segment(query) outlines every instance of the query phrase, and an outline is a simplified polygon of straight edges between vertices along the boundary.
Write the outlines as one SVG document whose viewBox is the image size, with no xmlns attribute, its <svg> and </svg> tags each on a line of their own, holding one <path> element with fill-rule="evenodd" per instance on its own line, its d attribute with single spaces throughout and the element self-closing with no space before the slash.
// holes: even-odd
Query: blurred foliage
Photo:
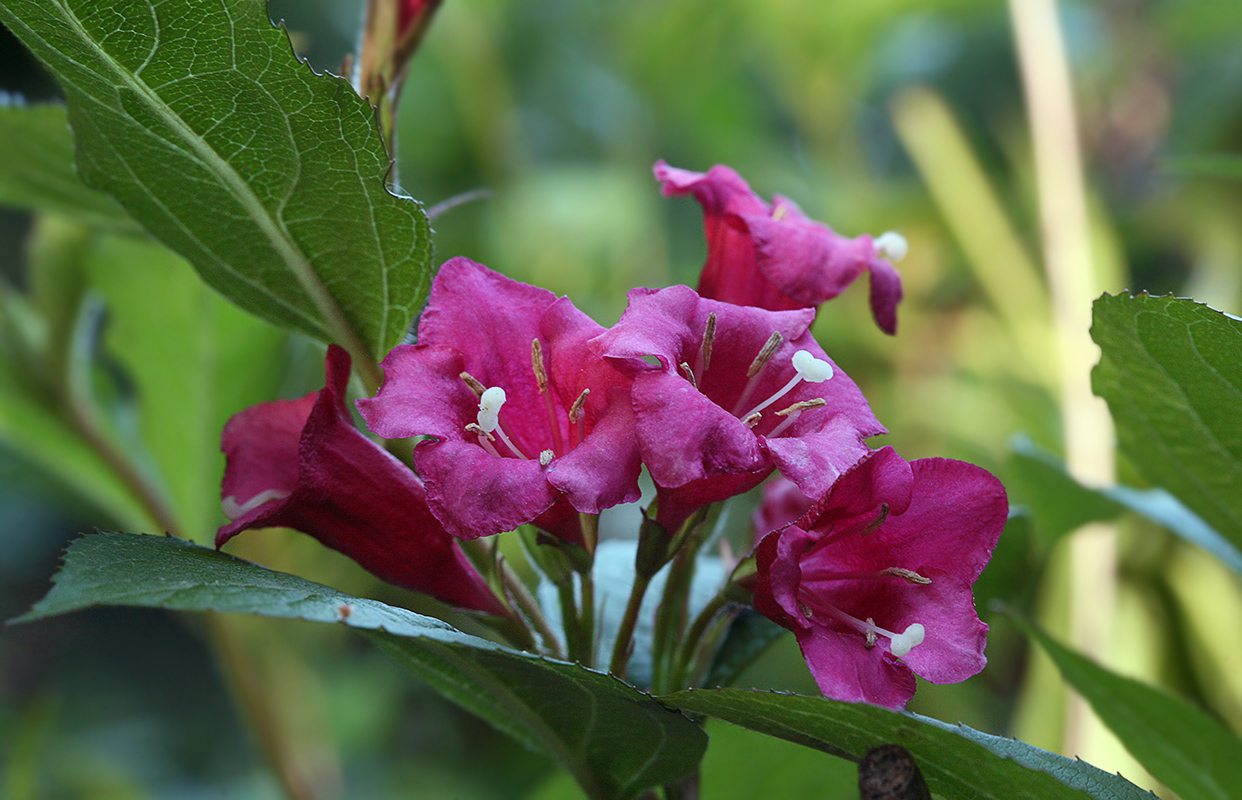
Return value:
<svg viewBox="0 0 1242 800">
<path fill-rule="evenodd" d="M 729 163 L 762 195 L 784 194 L 845 235 L 900 230 L 911 243 L 897 338 L 875 330 L 861 285 L 824 308 L 815 327 L 822 344 L 863 388 L 903 455 L 964 457 L 1008 477 L 1010 436 L 1020 431 L 1051 452 L 1061 450 L 1050 337 L 1038 267 L 1040 253 L 1029 142 L 1006 5 L 988 0 L 877 0 L 868 3 L 720 0 L 446 0 L 409 74 L 396 141 L 402 187 L 429 206 L 480 189 L 487 193 L 434 219 L 436 262 L 459 254 L 564 294 L 605 325 L 619 317 L 629 286 L 694 282 L 704 254 L 699 210 L 691 200 L 662 198 L 649 170 L 657 157 L 691 170 Z M 1083 0 L 1061 3 L 1074 69 L 1097 249 L 1112 291 L 1177 292 L 1235 314 L 1242 306 L 1242 187 L 1227 156 L 1242 153 L 1242 4 L 1221 0 Z M 95 611 L 0 635 L 0 794 L 20 798 L 278 797 L 193 621 L 150 612 Z M 149 436 L 142 458 L 170 478 L 178 512 L 201 542 L 213 532 L 220 461 L 199 458 L 222 420 L 249 402 L 309 392 L 321 380 L 317 352 L 246 320 L 219 321 L 214 295 L 183 285 L 189 269 L 139 240 L 91 234 L 89 292 L 100 299 L 103 363 L 90 380 L 114 411 L 110 434 L 128 443 L 140 428 Z M 326 797 L 566 797 L 545 763 L 412 681 L 387 657 L 346 636 L 257 620 L 240 627 L 282 721 Z M 1129 520 L 1123 529 L 1120 672 L 1157 682 L 1217 709 L 1234 731 L 1242 730 L 1242 643 L 1218 632 L 1238 629 L 1242 598 L 1238 577 L 1148 522 Z M 63 543 L 91 526 L 155 527 L 103 493 L 85 493 L 75 471 L 40 462 L 6 436 L 0 449 L 0 615 L 12 618 L 43 593 Z M 987 671 L 961 687 L 920 687 L 914 710 L 1056 749 L 1060 708 L 1043 693 L 1047 666 L 1028 667 L 1026 646 L 1006 619 L 984 614 L 993 627 Z M 185 383 L 198 410 L 182 424 L 143 405 L 144 366 L 120 360 L 116 338 L 157 350 L 167 321 L 120 309 L 147 299 L 150 309 L 197 327 L 203 345 L 222 342 L 272 364 L 259 386 L 230 386 L 223 372 L 209 396 Z M 780 796 L 850 796 L 851 769 L 824 756 L 718 725 L 709 750 L 705 799 Z M 1033 526 L 1012 522 L 985 591 L 1056 625 L 1064 587 L 1036 515 Z M 239 555 L 349 591 L 421 609 L 427 602 L 379 585 L 347 561 L 290 533 L 272 532 L 240 542 Z M 271 0 L 272 18 L 285 20 L 298 50 L 319 70 L 338 71 L 356 36 L 360 0 Z M 0 267 L 7 290 L 29 290 L 24 265 L 47 232 L 20 213 L 0 211 Z M 54 86 L 6 33 L 0 30 L 0 90 L 36 101 L 54 96 Z M 814 691 L 795 647 L 786 640 L 756 664 L 740 684 Z M 726 772 L 747 757 L 772 765 L 773 784 Z M 155 353 L 169 364 L 201 354 Z"/>
</svg>

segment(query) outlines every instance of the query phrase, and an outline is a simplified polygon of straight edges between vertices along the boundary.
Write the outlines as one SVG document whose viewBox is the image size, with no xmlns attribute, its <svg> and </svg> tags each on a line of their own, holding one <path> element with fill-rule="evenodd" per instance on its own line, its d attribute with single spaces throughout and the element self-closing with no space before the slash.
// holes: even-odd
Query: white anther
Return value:
<svg viewBox="0 0 1242 800">
<path fill-rule="evenodd" d="M 539 457 L 539 461 L 540 465 L 545 467 L 549 465 L 554 458 L 555 454 L 551 449 L 546 449 L 541 451 Z"/>
<path fill-rule="evenodd" d="M 477 420 L 478 425 L 485 431 L 490 433 L 498 427 L 500 410 L 507 398 L 504 390 L 499 387 L 492 387 L 485 390 L 480 399 Z"/>
<path fill-rule="evenodd" d="M 904 236 L 894 231 L 888 231 L 875 238 L 873 242 L 879 255 L 894 263 L 903 259 L 908 251 L 908 243 Z"/>
<path fill-rule="evenodd" d="M 792 363 L 799 376 L 806 381 L 817 383 L 824 382 L 832 377 L 833 371 L 831 364 L 825 360 L 819 359 L 806 350 L 799 350 L 792 356 Z"/>
<path fill-rule="evenodd" d="M 900 634 L 891 637 L 891 651 L 895 657 L 905 657 L 914 647 L 922 643 L 925 637 L 925 630 L 923 624 L 915 623 L 907 627 L 905 631 Z"/>
</svg>

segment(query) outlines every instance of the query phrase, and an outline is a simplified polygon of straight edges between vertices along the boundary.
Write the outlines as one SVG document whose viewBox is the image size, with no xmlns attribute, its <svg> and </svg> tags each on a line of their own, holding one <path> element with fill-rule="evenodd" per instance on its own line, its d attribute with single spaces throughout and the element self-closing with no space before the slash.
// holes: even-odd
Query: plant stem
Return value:
<svg viewBox="0 0 1242 800">
<path fill-rule="evenodd" d="M 700 656 L 704 655 L 711 638 L 704 640 L 704 635 L 708 627 L 722 609 L 728 606 L 730 601 L 721 591 L 703 608 L 692 623 L 683 640 L 680 656 L 676 661 L 673 673 L 673 689 L 688 688 L 687 683 L 692 674 L 699 672 L 702 665 L 698 663 Z"/>
<path fill-rule="evenodd" d="M 518 608 L 521 616 L 530 622 L 543 640 L 545 652 L 556 658 L 563 658 L 558 638 L 548 623 L 538 603 L 530 593 L 528 588 L 505 562 L 500 562 L 501 578 L 504 586 Z"/>
<path fill-rule="evenodd" d="M 643 599 L 651 578 L 639 572 L 636 575 L 626 607 L 619 625 L 610 661 L 609 672 L 624 680 L 626 669 L 631 652 L 631 645 L 638 615 L 641 609 Z"/>
</svg>

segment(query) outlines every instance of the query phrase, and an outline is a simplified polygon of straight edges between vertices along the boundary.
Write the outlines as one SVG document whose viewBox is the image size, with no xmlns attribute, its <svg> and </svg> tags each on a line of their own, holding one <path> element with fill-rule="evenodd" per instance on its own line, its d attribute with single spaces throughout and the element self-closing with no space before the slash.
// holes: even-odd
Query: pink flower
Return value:
<svg viewBox="0 0 1242 800">
<path fill-rule="evenodd" d="M 796 521 L 804 515 L 814 503 L 802 492 L 794 482 L 783 476 L 778 476 L 763 486 L 761 503 L 752 511 L 752 521 L 754 536 L 754 541 L 757 545 L 767 534 Z"/>
<path fill-rule="evenodd" d="M 968 463 L 943 459 L 924 459 L 908 463 L 888 447 L 875 452 L 846 474 L 798 522 L 767 535 L 757 548 L 756 609 L 795 633 L 812 674 L 824 694 L 841 700 L 866 702 L 901 709 L 915 692 L 915 674 L 934 683 L 959 682 L 983 669 L 987 626 L 976 617 L 971 588 L 990 558 L 1007 517 L 1005 488 L 989 472 Z"/>
<path fill-rule="evenodd" d="M 330 345 L 326 360 L 327 379 L 324 389 L 296 400 L 281 400 L 254 406 L 235 415 L 224 428 L 221 446 L 228 460 L 222 486 L 226 514 L 232 520 L 217 531 L 217 548 L 239 533 L 252 528 L 287 527 L 307 533 L 323 544 L 346 555 L 382 579 L 461 607 L 503 616 L 509 613 L 429 511 L 422 483 L 407 467 L 356 429 L 344 402 L 351 361 L 345 350 Z"/>
<path fill-rule="evenodd" d="M 778 312 L 704 299 L 686 286 L 675 286 L 660 290 L 634 289 L 620 321 L 596 341 L 603 354 L 634 375 L 632 394 L 639 451 L 659 491 L 658 521 L 669 531 L 676 529 L 696 508 L 753 488 L 777 467 L 809 494 L 819 495 L 845 470 L 869 452 L 863 438 L 885 432 L 855 384 L 835 367 L 807 330 L 814 313 L 810 308 Z"/>
<path fill-rule="evenodd" d="M 398 8 L 398 38 L 403 37 L 422 16 L 431 14 L 439 4 L 441 0 L 400 0 Z"/>
<path fill-rule="evenodd" d="M 697 287 L 702 297 L 775 310 L 814 307 L 839 295 L 865 271 L 871 274 L 871 307 L 877 323 L 886 333 L 896 333 L 896 308 L 902 297 L 901 279 L 888 259 L 899 260 L 905 253 L 904 239 L 892 232 L 874 240 L 866 235 L 851 239 L 839 235 L 823 224 L 809 220 L 792 201 L 777 195 L 771 204 L 758 197 L 734 170 L 718 164 L 705 174 L 674 168 L 659 160 L 653 169 L 665 196 L 692 193 L 703 207 L 708 256 Z"/>
<path fill-rule="evenodd" d="M 385 383 L 375 398 L 359 401 L 358 408 L 373 430 L 387 438 L 430 436 L 415 447 L 415 467 L 426 482 L 430 508 L 452 536 L 470 538 L 502 532 L 530 522 L 563 539 L 581 541 L 578 512 L 591 513 L 638 498 L 639 457 L 634 440 L 628 378 L 597 355 L 587 342 L 605 330 L 564 299 L 543 289 L 516 282 L 462 257 L 444 263 L 433 283 L 430 300 L 419 325 L 417 346 L 396 347 L 384 362 Z"/>
</svg>

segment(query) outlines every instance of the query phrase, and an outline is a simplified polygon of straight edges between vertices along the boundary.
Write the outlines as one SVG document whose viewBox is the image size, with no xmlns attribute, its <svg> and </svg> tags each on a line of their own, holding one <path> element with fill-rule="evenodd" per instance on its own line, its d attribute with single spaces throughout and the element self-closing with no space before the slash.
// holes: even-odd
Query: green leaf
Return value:
<svg viewBox="0 0 1242 800">
<path fill-rule="evenodd" d="M 1080 693 L 1138 761 L 1184 800 L 1227 800 L 1237 797 L 1242 786 L 1242 741 L 1217 720 L 1183 700 L 1165 692 L 1116 674 L 1063 647 L 1018 615 L 1013 618 L 1053 659 L 1065 680 Z"/>
<path fill-rule="evenodd" d="M 345 346 L 377 382 L 374 360 L 399 341 L 425 294 L 429 276 L 429 227 L 419 204 L 385 187 L 390 164 L 372 109 L 342 78 L 316 74 L 295 58 L 285 33 L 271 25 L 257 0 L 223 0 L 211 3 L 173 0 L 11 0 L 0 6 L 0 19 L 55 73 L 66 93 L 80 172 L 86 185 L 106 191 L 157 238 L 189 260 L 207 282 L 242 307 L 263 318 Z"/>
<path fill-rule="evenodd" d="M 1242 547 L 1242 440 L 1242 321 L 1186 299 L 1142 295 L 1103 296 L 1095 302 L 1092 336 L 1102 349 L 1102 360 L 1093 373 L 1093 390 L 1107 401 L 1116 422 L 1120 447 L 1144 479 L 1169 491 L 1237 547 Z"/>
<path fill-rule="evenodd" d="M 179 610 L 243 613 L 343 624 L 362 630 L 442 693 L 528 745 L 549 755 L 573 774 L 590 798 L 632 798 L 654 785 L 676 781 L 700 763 L 707 739 L 698 725 L 615 678 L 582 667 L 511 649 L 461 632 L 441 621 L 368 599 L 354 597 L 291 575 L 275 572 L 210 549 L 170 538 L 101 532 L 73 541 L 49 594 L 16 623 L 101 605 L 122 605 Z"/>
<path fill-rule="evenodd" d="M 868 749 L 884 744 L 900 744 L 914 755 L 933 793 L 956 800 L 1063 800 L 1093 797 L 1102 800 L 1152 800 L 1155 796 L 1116 776 L 1108 774 L 1084 762 L 1068 759 L 1014 740 L 988 735 L 960 725 L 954 726 L 925 717 L 863 704 L 845 703 L 829 699 L 735 689 L 691 689 L 659 698 L 666 705 L 711 716 L 857 762 Z"/>
<path fill-rule="evenodd" d="M 1010 440 L 1011 457 L 1006 472 L 1006 486 L 1010 489 L 1011 499 L 1029 508 L 1035 520 L 1035 526 L 1045 547 L 1051 546 L 1060 537 L 1088 523 L 1112 519 L 1118 516 L 1122 509 L 1113 501 L 1093 489 L 1084 486 L 1067 473 L 1062 458 L 1034 444 L 1029 438 L 1019 435 Z"/>
<path fill-rule="evenodd" d="M 1056 537 L 1086 523 L 1116 518 L 1123 510 L 1132 511 L 1164 527 L 1187 542 L 1201 547 L 1242 576 L 1242 553 L 1176 498 L 1163 489 L 1138 489 L 1119 485 L 1103 489 L 1095 489 L 1082 485 L 1069 475 L 1063 462 L 1054 454 L 1039 447 L 1023 437 L 1016 437 L 1011 443 L 1014 455 L 1010 465 L 1008 484 L 1046 528 L 1045 536 Z"/>
<path fill-rule="evenodd" d="M 50 104 L 33 106 L 5 103 L 0 97 L 0 152 L 6 155 L 0 162 L 0 204 L 37 211 L 55 212 L 91 226 L 129 232 L 139 230 L 133 220 L 107 195 L 84 187 L 73 166 L 73 147 L 64 106 Z"/>
</svg>

